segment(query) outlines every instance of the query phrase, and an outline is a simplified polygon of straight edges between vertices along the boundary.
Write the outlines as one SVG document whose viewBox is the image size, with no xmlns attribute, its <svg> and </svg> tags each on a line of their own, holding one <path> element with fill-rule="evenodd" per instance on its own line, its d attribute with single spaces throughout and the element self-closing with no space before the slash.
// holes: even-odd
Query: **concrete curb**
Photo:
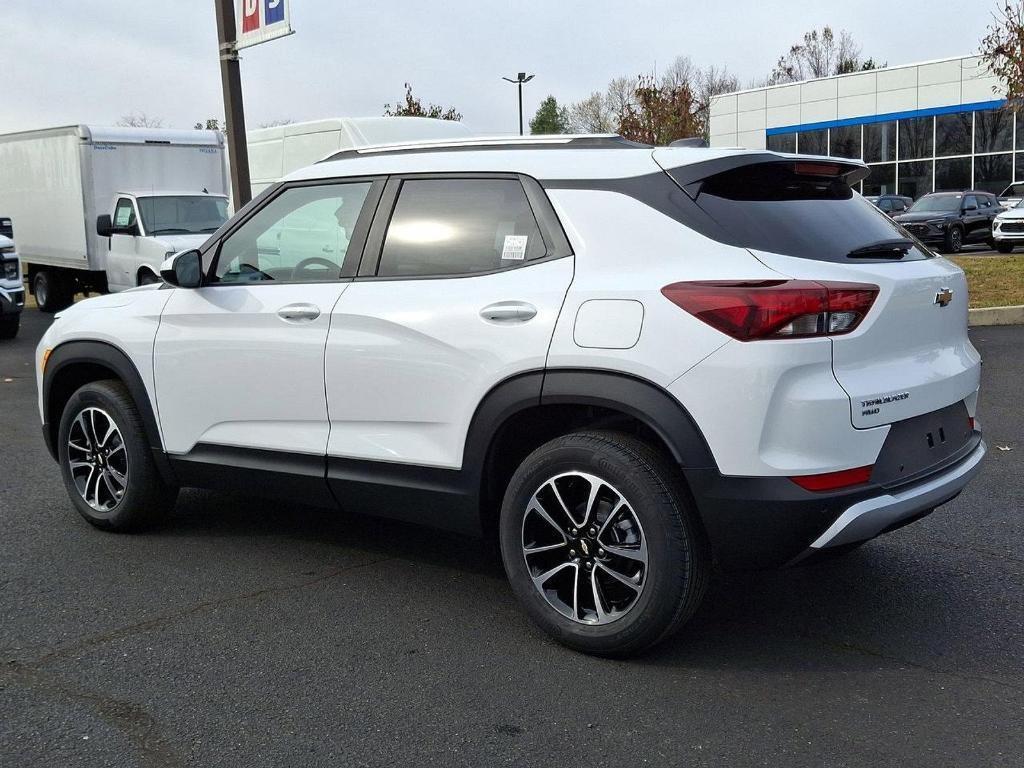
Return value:
<svg viewBox="0 0 1024 768">
<path fill-rule="evenodd" d="M 1024 305 L 1009 306 L 969 309 L 969 327 L 1004 325 L 1013 325 L 1024 324 Z"/>
</svg>

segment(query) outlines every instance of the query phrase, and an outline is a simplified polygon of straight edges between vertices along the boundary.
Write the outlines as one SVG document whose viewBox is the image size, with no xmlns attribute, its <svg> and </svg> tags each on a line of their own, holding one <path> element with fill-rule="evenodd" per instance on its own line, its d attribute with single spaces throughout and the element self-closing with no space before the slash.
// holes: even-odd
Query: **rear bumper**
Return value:
<svg viewBox="0 0 1024 768">
<path fill-rule="evenodd" d="M 923 477 L 889 488 L 874 483 L 857 489 L 830 493 L 816 493 L 804 490 L 785 477 L 744 478 L 723 476 L 713 469 L 684 470 L 718 563 L 725 569 L 771 568 L 799 562 L 811 556 L 870 539 L 924 515 L 958 495 L 979 469 L 987 447 L 976 431 L 964 451 Z"/>
</svg>

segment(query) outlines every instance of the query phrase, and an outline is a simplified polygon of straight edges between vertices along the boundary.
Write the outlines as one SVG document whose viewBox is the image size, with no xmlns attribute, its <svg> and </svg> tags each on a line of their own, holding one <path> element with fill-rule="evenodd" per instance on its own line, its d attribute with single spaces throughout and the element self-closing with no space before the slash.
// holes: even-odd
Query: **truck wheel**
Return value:
<svg viewBox="0 0 1024 768">
<path fill-rule="evenodd" d="M 694 613 L 706 589 L 711 566 L 708 547 L 686 493 L 681 486 L 678 469 L 648 445 L 632 437 L 612 432 L 580 432 L 553 439 L 530 454 L 516 471 L 505 494 L 500 519 L 501 555 L 513 590 L 533 621 L 559 642 L 589 654 L 623 657 L 639 653 L 671 635 Z"/>
<path fill-rule="evenodd" d="M 947 231 L 945 238 L 945 245 L 944 250 L 949 253 L 960 253 L 963 243 L 963 233 L 959 226 L 952 226 Z"/>
<path fill-rule="evenodd" d="M 1014 243 L 1010 241 L 996 241 L 996 248 L 1000 253 L 1007 254 L 1012 253 L 1014 249 Z"/>
<path fill-rule="evenodd" d="M 72 303 L 73 295 L 65 280 L 55 272 L 41 270 L 34 275 L 33 282 L 33 293 L 38 307 L 41 311 L 49 313 L 60 311 Z"/>
<path fill-rule="evenodd" d="M 85 384 L 73 394 L 64 408 L 58 431 L 58 457 L 65 486 L 74 506 L 85 519 L 96 527 L 113 531 L 137 530 L 152 525 L 164 517 L 175 502 L 177 489 L 164 483 L 155 465 L 139 412 L 126 387 L 119 381 L 107 380 Z"/>
<path fill-rule="evenodd" d="M 20 314 L 15 315 L 0 317 L 0 339 L 8 340 L 16 337 L 20 326 Z"/>
</svg>

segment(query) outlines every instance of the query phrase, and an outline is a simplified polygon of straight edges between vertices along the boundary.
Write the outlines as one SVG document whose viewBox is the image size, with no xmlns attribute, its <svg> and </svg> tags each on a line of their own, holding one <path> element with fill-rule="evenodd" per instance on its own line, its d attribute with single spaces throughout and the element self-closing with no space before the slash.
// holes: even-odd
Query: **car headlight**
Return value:
<svg viewBox="0 0 1024 768">
<path fill-rule="evenodd" d="M 18 259 L 16 259 L 2 261 L 3 267 L 2 275 L 5 280 L 20 280 L 21 275 L 20 274 Z"/>
<path fill-rule="evenodd" d="M 940 229 L 942 229 L 946 227 L 948 223 L 946 219 L 936 219 L 927 221 L 928 224 L 933 225 Z"/>
</svg>

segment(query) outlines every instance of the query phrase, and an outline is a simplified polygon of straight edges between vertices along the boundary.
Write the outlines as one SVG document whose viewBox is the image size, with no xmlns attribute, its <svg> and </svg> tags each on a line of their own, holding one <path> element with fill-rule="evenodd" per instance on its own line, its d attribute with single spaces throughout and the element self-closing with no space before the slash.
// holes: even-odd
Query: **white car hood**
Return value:
<svg viewBox="0 0 1024 768">
<path fill-rule="evenodd" d="M 197 248 L 203 244 L 210 236 L 206 234 L 188 235 L 160 235 L 151 237 L 153 240 L 165 245 L 167 251 L 178 252 Z"/>
<path fill-rule="evenodd" d="M 997 215 L 997 218 L 1001 220 L 1015 220 L 1024 219 L 1024 208 L 1013 208 Z"/>
</svg>

